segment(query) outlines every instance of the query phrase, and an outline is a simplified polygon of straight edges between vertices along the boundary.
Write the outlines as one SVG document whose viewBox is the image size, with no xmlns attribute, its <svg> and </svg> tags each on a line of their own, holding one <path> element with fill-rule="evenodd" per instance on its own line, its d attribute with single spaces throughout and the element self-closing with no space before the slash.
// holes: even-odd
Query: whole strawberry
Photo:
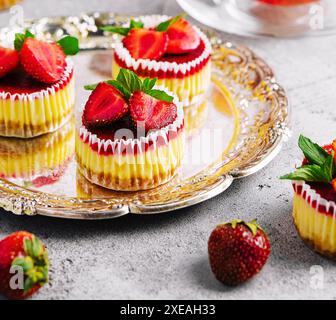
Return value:
<svg viewBox="0 0 336 320">
<path fill-rule="evenodd" d="M 247 223 L 241 220 L 234 220 L 234 221 L 217 226 L 210 236 L 208 244 L 208 249 L 211 268 L 217 279 L 227 285 L 234 286 L 244 282 L 258 273 L 262 268 L 268 259 L 270 252 L 270 243 L 264 231 L 257 225 L 255 220 L 251 222 Z"/>
<path fill-rule="evenodd" d="M 21 231 L 12 234 L 0 241 L 0 293 L 6 296 L 7 298 L 17 300 L 26 298 L 32 295 L 44 285 L 48 280 L 48 272 L 49 266 L 48 255 L 44 246 L 38 238 L 27 232 Z"/>
</svg>

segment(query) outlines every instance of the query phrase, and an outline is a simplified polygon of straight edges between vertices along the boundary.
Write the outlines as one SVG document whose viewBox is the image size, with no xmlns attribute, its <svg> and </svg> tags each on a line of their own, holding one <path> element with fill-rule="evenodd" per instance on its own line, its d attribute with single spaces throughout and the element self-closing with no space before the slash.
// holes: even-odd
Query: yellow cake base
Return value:
<svg viewBox="0 0 336 320">
<path fill-rule="evenodd" d="M 79 135 L 76 135 L 76 155 L 79 171 L 91 182 L 109 189 L 123 191 L 134 191 L 151 189 L 168 182 L 176 173 L 178 168 L 181 164 L 184 151 L 184 134 L 182 130 L 176 137 L 165 144 L 146 151 L 126 155 L 118 154 L 103 155 L 92 149 L 88 143 L 83 142 Z"/>
<path fill-rule="evenodd" d="M 188 106 L 199 103 L 204 96 L 211 83 L 211 61 L 209 60 L 200 70 L 192 75 L 181 78 L 159 78 L 156 83 L 157 86 L 162 86 L 166 88 L 170 91 L 176 94 L 179 99 L 185 107 Z M 112 68 L 112 77 L 115 78 L 118 76 L 121 66 L 113 59 Z"/>
<path fill-rule="evenodd" d="M 75 98 L 75 90 L 74 79 L 72 71 L 72 66 L 68 64 L 68 72 L 60 82 L 42 91 L 30 94 L 9 94 L 5 92 L 0 92 L 0 136 L 26 138 L 36 137 L 45 133 L 52 132 L 56 130 L 66 123 L 72 115 Z"/>
<path fill-rule="evenodd" d="M 70 121 L 64 126 L 55 132 L 31 139 L 4 138 L 0 138 L 0 176 L 6 178 L 21 178 L 26 180 L 30 180 L 37 176 L 42 175 L 53 169 L 57 168 L 63 165 L 67 160 L 73 156 L 74 152 L 74 121 Z"/>
<path fill-rule="evenodd" d="M 313 208 L 302 196 L 295 193 L 294 198 L 293 215 L 294 223 L 301 238 L 316 251 L 323 255 L 336 259 L 336 217 L 331 215 L 322 213 Z"/>
</svg>

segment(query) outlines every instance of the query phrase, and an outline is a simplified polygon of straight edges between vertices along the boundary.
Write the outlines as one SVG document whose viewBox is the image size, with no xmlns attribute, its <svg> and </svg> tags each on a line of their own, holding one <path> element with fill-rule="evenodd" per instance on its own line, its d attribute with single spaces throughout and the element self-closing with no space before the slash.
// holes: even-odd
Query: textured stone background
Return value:
<svg viewBox="0 0 336 320">
<path fill-rule="evenodd" d="M 334 264 L 309 250 L 299 238 L 292 223 L 291 212 L 292 191 L 289 184 L 278 180 L 278 176 L 288 171 L 293 159 L 301 155 L 295 143 L 300 132 L 322 142 L 327 142 L 335 136 L 336 61 L 335 57 L 336 37 L 285 40 L 273 39 L 252 40 L 227 35 L 229 39 L 246 44 L 267 60 L 274 69 L 281 84 L 287 89 L 293 108 L 293 137 L 280 154 L 269 166 L 254 176 L 238 181 L 225 193 L 196 207 L 157 216 L 128 216 L 117 220 L 98 222 L 65 221 L 40 217 L 18 217 L 1 211 L 0 218 L 0 238 L 19 229 L 26 229 L 40 236 L 48 247 L 52 264 L 51 281 L 34 299 L 138 299 L 193 299 L 268 299 L 335 298 L 336 270 Z M 248 219 L 257 218 L 269 235 L 272 245 L 272 253 L 268 262 L 260 275 L 245 285 L 233 289 L 225 287 L 215 280 L 209 268 L 207 256 L 207 239 L 213 227 L 220 222 L 238 217 Z M 175 1 L 117 0 L 45 0 L 24 0 L 25 18 L 37 18 L 50 15 L 76 14 L 84 11 L 107 10 L 125 13 L 164 13 L 173 14 L 181 11 Z M 324 269 L 324 287 L 318 290 L 311 288 L 310 268 L 316 264 Z M 10 21 L 8 11 L 0 14 L 0 24 L 4 26 Z"/>
</svg>

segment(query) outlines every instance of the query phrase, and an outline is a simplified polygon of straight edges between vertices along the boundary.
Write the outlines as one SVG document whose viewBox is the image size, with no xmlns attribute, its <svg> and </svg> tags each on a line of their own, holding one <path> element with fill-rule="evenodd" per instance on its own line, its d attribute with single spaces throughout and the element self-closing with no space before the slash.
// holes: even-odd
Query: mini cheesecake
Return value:
<svg viewBox="0 0 336 320">
<path fill-rule="evenodd" d="M 7 179 L 16 179 L 22 181 L 25 186 L 40 187 L 48 183 L 55 182 L 61 176 L 74 154 L 75 149 L 74 144 L 74 121 L 70 121 L 55 132 L 31 139 L 6 138 L 0 137 L 0 177 Z"/>
<path fill-rule="evenodd" d="M 113 77 L 116 77 L 121 68 L 126 68 L 134 72 L 141 78 L 157 78 L 157 84 L 165 87 L 169 90 L 175 93 L 184 106 L 194 105 L 200 103 L 211 82 L 211 45 L 206 35 L 195 26 L 190 25 L 187 21 L 180 17 L 170 18 L 166 16 L 145 16 L 140 18 L 136 21 L 132 20 L 128 29 L 131 29 L 125 36 L 115 47 L 112 71 Z M 117 33 L 115 27 L 107 27 L 103 29 Z"/>
<path fill-rule="evenodd" d="M 302 136 L 300 136 L 299 144 L 306 157 L 301 166 L 293 173 L 282 177 L 282 179 L 288 179 L 292 180 L 294 192 L 293 217 L 294 223 L 301 238 L 316 251 L 321 254 L 336 260 L 336 175 L 334 153 L 336 150 L 336 140 L 332 145 L 321 147 L 311 142 L 312 141 Z"/>
<path fill-rule="evenodd" d="M 75 99 L 75 93 L 73 71 L 73 64 L 71 60 L 67 60 L 67 65 L 61 78 L 57 83 L 49 85 L 37 81 L 28 75 L 21 69 L 11 73 L 0 79 L 0 136 L 28 138 L 54 131 L 60 127 L 70 119 L 74 105 Z"/>
<path fill-rule="evenodd" d="M 146 88 L 146 84 L 150 83 L 148 77 L 139 87 L 140 79 L 133 73 L 128 70 L 122 69 L 116 82 L 100 83 L 93 91 L 84 109 L 82 124 L 78 131 L 76 142 L 76 153 L 79 170 L 88 180 L 95 184 L 109 189 L 121 191 L 134 191 L 151 189 L 167 182 L 173 178 L 181 164 L 184 150 L 184 119 L 183 108 L 175 95 L 175 97 L 168 91 L 162 88 L 154 87 L 155 81 Z M 132 83 L 138 83 L 135 88 L 129 88 L 129 94 L 124 95 L 126 85 L 133 82 L 129 80 L 123 81 L 123 79 L 138 79 Z"/>
<path fill-rule="evenodd" d="M 75 101 L 74 74 L 73 64 L 70 58 L 66 58 L 66 44 L 70 42 L 48 43 L 37 40 L 30 32 L 17 36 L 15 42 L 16 50 L 0 47 L 0 135 L 9 137 L 30 138 L 54 131 L 66 123 L 71 117 Z M 73 37 L 66 37 L 69 39 L 75 41 Z"/>
</svg>

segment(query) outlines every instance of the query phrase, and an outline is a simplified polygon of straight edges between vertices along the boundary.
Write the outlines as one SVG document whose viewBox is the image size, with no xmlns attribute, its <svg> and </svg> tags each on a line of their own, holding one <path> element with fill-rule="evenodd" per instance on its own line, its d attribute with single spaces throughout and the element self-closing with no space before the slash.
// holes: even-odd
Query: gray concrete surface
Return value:
<svg viewBox="0 0 336 320">
<path fill-rule="evenodd" d="M 22 228 L 37 234 L 48 245 L 52 266 L 50 283 L 34 299 L 273 299 L 311 299 L 318 298 L 335 299 L 336 271 L 335 264 L 310 251 L 299 238 L 292 223 L 291 212 L 292 191 L 289 184 L 278 180 L 278 176 L 288 171 L 293 159 L 300 155 L 296 142 L 299 133 L 303 133 L 321 142 L 327 142 L 335 136 L 336 61 L 335 57 L 336 37 L 285 40 L 273 39 L 255 40 L 226 36 L 234 41 L 241 42 L 251 47 L 272 65 L 280 83 L 286 87 L 293 106 L 293 137 L 283 149 L 280 155 L 266 168 L 254 176 L 236 182 L 226 193 L 195 207 L 157 216 L 129 216 L 112 221 L 96 222 L 67 221 L 38 217 L 18 217 L 2 211 L 0 217 L 0 238 Z M 217 282 L 210 271 L 207 255 L 207 239 L 213 227 L 220 222 L 238 217 L 248 219 L 257 218 L 269 235 L 272 246 L 272 253 L 267 264 L 259 276 L 242 286 L 235 288 L 228 288 Z M 103 10 L 138 13 L 173 13 L 181 12 L 175 1 L 70 0 L 24 0 L 23 5 L 27 19 L 49 15 L 74 14 L 84 11 Z M 313 266 L 321 266 L 323 271 L 323 286 L 319 288 L 312 286 L 314 270 Z M 0 23 L 5 26 L 10 15 L 0 12 Z"/>
</svg>

